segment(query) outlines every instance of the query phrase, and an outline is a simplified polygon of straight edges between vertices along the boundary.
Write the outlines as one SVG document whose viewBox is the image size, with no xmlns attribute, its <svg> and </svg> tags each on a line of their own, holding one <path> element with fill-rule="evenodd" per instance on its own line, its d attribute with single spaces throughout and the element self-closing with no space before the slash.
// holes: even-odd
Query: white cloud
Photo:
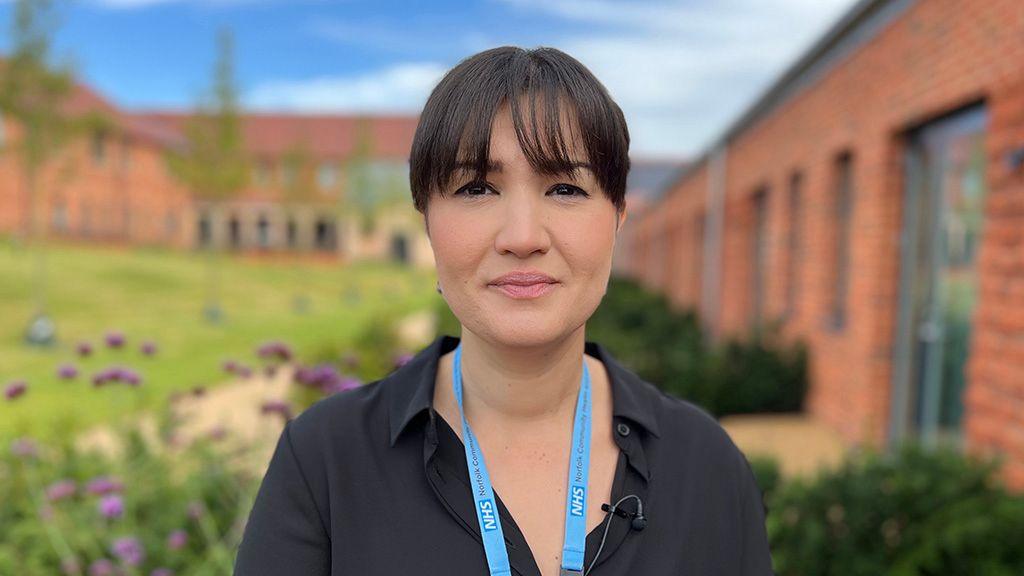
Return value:
<svg viewBox="0 0 1024 576">
<path fill-rule="evenodd" d="M 245 104 L 253 109 L 316 112 L 356 111 L 377 112 L 419 112 L 431 91 L 449 67 L 442 64 L 426 62 L 400 64 L 367 74 L 343 77 L 321 77 L 305 80 L 290 80 L 269 82 L 258 86 L 245 95 Z"/>
<path fill-rule="evenodd" d="M 640 155 L 695 155 L 716 136 L 856 0 L 683 0 L 650 2 L 599 0 L 491 0 L 508 8 L 547 17 L 551 24 L 532 30 L 473 29 L 460 38 L 446 38 L 446 46 L 457 45 L 462 56 L 497 45 L 513 44 L 524 35 L 568 52 L 589 67 L 608 89 L 625 112 L 631 131 L 633 151 Z M 438 62 L 406 62 L 363 75 L 275 81 L 258 86 L 247 95 L 247 104 L 257 108 L 308 111 L 418 111 L 436 82 L 454 62 L 443 54 L 424 54 L 434 36 L 414 28 L 395 30 L 382 24 L 321 21 L 311 24 L 310 32 L 320 37 L 396 55 L 415 54 Z M 576 32 L 560 33 L 560 26 Z"/>
<path fill-rule="evenodd" d="M 635 152 L 642 154 L 696 154 L 716 136 L 852 4 L 855 0 L 707 0 L 703 2 L 632 2 L 627 4 L 602 0 L 501 0 L 514 8 L 545 13 L 557 18 L 594 27 L 593 31 L 569 36 L 551 44 L 581 60 L 603 82 L 626 113 Z"/>
</svg>

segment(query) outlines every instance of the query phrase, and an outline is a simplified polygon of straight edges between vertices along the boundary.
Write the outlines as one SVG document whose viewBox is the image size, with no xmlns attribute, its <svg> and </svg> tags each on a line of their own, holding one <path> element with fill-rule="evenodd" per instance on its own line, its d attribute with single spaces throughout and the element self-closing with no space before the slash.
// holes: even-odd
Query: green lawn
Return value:
<svg viewBox="0 0 1024 576">
<path fill-rule="evenodd" d="M 167 250 L 54 246 L 47 251 L 49 309 L 57 324 L 58 344 L 48 349 L 31 348 L 23 343 L 23 330 L 31 314 L 31 287 L 32 256 L 21 247 L 0 239 L 0 388 L 20 378 L 30 383 L 27 393 L 14 401 L 0 401 L 0 449 L 5 449 L 11 436 L 26 434 L 48 439 L 58 428 L 93 425 L 159 405 L 171 391 L 191 388 L 197 384 L 214 385 L 226 378 L 220 367 L 225 359 L 236 359 L 258 370 L 255 348 L 264 341 L 278 338 L 290 344 L 301 358 L 327 345 L 346 346 L 360 329 L 386 312 L 405 314 L 435 303 L 434 271 L 417 271 L 385 263 L 336 264 L 314 263 L 299 265 L 261 262 L 237 257 L 220 258 L 224 319 L 219 325 L 202 320 L 206 266 L 201 255 Z M 140 372 L 144 383 L 135 389 L 119 384 L 93 389 L 90 375 L 112 365 L 124 365 Z M 106 350 L 102 338 L 109 329 L 123 332 L 128 342 L 122 350 Z M 59 381 L 55 371 L 64 361 L 76 364 L 81 374 L 75 381 Z M 292 308 L 293 297 L 302 290 L 308 296 L 309 311 L 297 315 Z M 74 347 L 81 340 L 92 342 L 94 354 L 85 360 L 77 358 Z M 149 338 L 160 347 L 155 357 L 144 357 L 138 345 Z M 360 294 L 358 302 L 351 300 L 353 290 Z"/>
</svg>

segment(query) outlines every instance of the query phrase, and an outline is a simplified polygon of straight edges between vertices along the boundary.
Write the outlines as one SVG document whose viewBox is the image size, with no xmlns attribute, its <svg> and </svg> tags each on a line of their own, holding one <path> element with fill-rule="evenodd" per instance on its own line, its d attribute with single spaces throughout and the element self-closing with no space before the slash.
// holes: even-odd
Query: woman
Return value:
<svg viewBox="0 0 1024 576">
<path fill-rule="evenodd" d="M 319 401 L 285 427 L 253 507 L 236 560 L 236 576 L 448 574 L 452 575 L 511 574 L 772 575 L 761 494 L 745 458 L 713 418 L 692 404 L 664 394 L 616 361 L 600 344 L 585 340 L 585 325 L 606 292 L 615 240 L 626 218 L 625 201 L 629 138 L 623 114 L 596 78 L 576 60 L 558 50 L 503 47 L 485 51 L 458 63 L 434 89 L 421 115 L 410 158 L 411 188 L 435 255 L 439 290 L 462 325 L 461 337 L 442 336 L 383 380 Z"/>
</svg>

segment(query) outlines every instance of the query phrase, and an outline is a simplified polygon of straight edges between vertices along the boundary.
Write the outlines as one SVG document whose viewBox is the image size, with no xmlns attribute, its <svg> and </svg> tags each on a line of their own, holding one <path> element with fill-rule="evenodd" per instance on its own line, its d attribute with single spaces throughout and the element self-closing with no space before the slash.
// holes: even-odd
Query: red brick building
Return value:
<svg viewBox="0 0 1024 576">
<path fill-rule="evenodd" d="M 785 337 L 806 339 L 811 351 L 811 384 L 806 409 L 852 443 L 891 445 L 905 438 L 953 442 L 966 450 L 1006 455 L 1005 478 L 1013 486 L 1024 489 L 1024 3 L 1019 0 L 862 0 L 804 55 L 669 187 L 657 208 L 632 221 L 628 273 L 667 294 L 677 306 L 699 308 L 713 338 L 749 334 L 754 327 L 777 321 Z"/>
<path fill-rule="evenodd" d="M 187 245 L 190 239 L 187 215 L 191 202 L 187 193 L 167 172 L 163 154 L 168 148 L 182 144 L 181 137 L 123 113 L 86 86 L 77 85 L 69 99 L 66 114 L 100 113 L 109 121 L 108 125 L 70 144 L 48 163 L 41 174 L 37 190 L 36 223 L 41 230 L 52 237 L 85 239 L 95 241 L 122 241 L 180 246 Z M 23 235 L 29 227 L 29 197 L 23 175 L 19 169 L 15 147 L 20 134 L 18 125 L 9 119 L 0 118 L 3 125 L 0 133 L 0 233 Z"/>
<path fill-rule="evenodd" d="M 77 85 L 68 106 L 68 114 L 100 113 L 111 122 L 75 143 L 48 165 L 39 187 L 36 224 L 49 236 L 78 241 L 100 241 L 196 248 L 210 243 L 238 250 L 263 251 L 300 250 L 337 254 L 340 258 L 379 257 L 424 264 L 432 264 L 432 253 L 409 201 L 407 159 L 418 117 L 412 116 L 242 115 L 243 141 L 254 168 L 249 185 L 230 201 L 215 207 L 196 199 L 170 172 L 166 158 L 168 151 L 185 146 L 184 129 L 188 115 L 179 112 L 125 113 L 86 86 Z M 23 234 L 27 229 L 29 214 L 28 194 L 14 154 L 0 154 L 0 233 Z M 375 201 L 382 201 L 375 219 L 380 225 L 374 230 L 365 230 L 360 216 L 343 203 L 344 195 L 353 193 L 348 171 L 356 154 L 364 167 L 365 177 L 361 181 Z M 11 148 L 18 136 L 18 127 L 8 119 L 0 123 L 0 148 Z M 308 176 L 309 190 L 298 199 L 285 199 L 293 181 Z M 302 164 L 288 160 L 301 150 Z"/>
</svg>

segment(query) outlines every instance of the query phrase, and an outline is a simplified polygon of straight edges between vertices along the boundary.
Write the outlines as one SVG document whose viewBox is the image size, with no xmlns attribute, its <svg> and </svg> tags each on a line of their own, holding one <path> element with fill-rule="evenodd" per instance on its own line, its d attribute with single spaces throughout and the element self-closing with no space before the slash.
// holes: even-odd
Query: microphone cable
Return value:
<svg viewBox="0 0 1024 576">
<path fill-rule="evenodd" d="M 630 513 L 623 511 L 618 511 L 618 506 L 628 499 L 633 497 L 637 502 L 637 512 L 633 514 L 634 518 L 631 522 L 631 528 L 637 530 L 642 530 L 646 525 L 646 518 L 643 513 L 643 507 L 642 500 L 634 494 L 629 494 L 619 499 L 616 503 L 606 510 L 608 514 L 600 545 L 590 565 L 583 574 L 587 576 L 596 564 L 605 545 L 608 533 L 613 515 L 617 514 L 625 516 Z M 603 509 L 607 504 L 602 505 Z"/>
</svg>

